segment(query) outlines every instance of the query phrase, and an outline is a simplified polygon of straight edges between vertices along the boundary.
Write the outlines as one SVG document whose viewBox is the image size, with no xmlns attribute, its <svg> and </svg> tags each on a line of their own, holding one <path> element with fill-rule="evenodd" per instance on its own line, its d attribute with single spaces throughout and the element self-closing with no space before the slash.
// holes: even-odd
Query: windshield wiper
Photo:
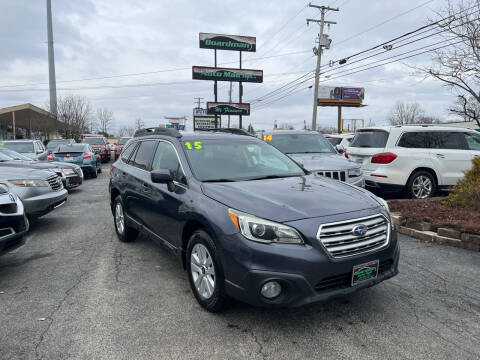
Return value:
<svg viewBox="0 0 480 360">
<path fill-rule="evenodd" d="M 318 153 L 324 153 L 320 151 L 303 151 L 301 152 L 288 152 L 284 154 L 303 154 Z"/>
<path fill-rule="evenodd" d="M 203 182 L 207 183 L 224 182 L 235 182 L 238 180 L 223 178 L 221 179 L 216 179 L 204 180 Z"/>
<path fill-rule="evenodd" d="M 300 175 L 269 175 L 254 177 L 246 179 L 243 179 L 243 181 L 251 181 L 256 180 L 271 179 L 282 178 L 293 177 L 297 177 L 304 176 L 299 174 Z"/>
</svg>

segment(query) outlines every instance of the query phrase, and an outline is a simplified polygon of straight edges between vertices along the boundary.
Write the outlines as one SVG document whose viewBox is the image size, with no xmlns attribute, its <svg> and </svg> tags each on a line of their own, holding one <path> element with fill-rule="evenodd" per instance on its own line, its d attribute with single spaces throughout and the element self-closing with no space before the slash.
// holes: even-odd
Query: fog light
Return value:
<svg viewBox="0 0 480 360">
<path fill-rule="evenodd" d="M 278 296 L 281 292 L 281 285 L 276 281 L 269 281 L 262 286 L 261 293 L 264 297 L 268 299 L 272 299 Z"/>
</svg>

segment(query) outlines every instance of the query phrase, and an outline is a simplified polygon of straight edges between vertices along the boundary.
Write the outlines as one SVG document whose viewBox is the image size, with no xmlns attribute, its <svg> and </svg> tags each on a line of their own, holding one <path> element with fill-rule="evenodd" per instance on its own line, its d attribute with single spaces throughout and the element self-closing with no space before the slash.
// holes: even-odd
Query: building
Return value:
<svg viewBox="0 0 480 360">
<path fill-rule="evenodd" d="M 55 115 L 45 110 L 28 103 L 24 104 L 0 109 L 0 139 L 4 140 L 33 138 L 37 139 L 46 140 L 60 137 L 63 127 L 63 123 L 57 120 Z"/>
</svg>

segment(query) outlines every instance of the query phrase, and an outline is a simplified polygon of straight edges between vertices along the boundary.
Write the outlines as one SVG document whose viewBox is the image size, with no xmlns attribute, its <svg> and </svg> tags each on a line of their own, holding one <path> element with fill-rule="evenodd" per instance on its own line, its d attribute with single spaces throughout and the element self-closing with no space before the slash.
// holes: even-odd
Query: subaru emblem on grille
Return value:
<svg viewBox="0 0 480 360">
<path fill-rule="evenodd" d="M 352 234 L 356 236 L 364 236 L 367 232 L 367 226 L 363 224 L 359 224 L 359 225 L 354 226 L 352 230 Z"/>
</svg>

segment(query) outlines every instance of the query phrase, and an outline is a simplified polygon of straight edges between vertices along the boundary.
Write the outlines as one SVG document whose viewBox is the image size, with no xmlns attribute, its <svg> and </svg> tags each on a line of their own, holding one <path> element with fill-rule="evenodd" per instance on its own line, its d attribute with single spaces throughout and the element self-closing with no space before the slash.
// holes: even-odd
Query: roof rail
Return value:
<svg viewBox="0 0 480 360">
<path fill-rule="evenodd" d="M 146 128 L 137 130 L 134 135 L 134 138 L 145 136 L 155 135 L 172 136 L 170 137 L 180 138 L 183 136 L 182 135 L 178 130 L 171 128 L 150 127 L 152 128 Z"/>
<path fill-rule="evenodd" d="M 196 131 L 200 131 L 217 132 L 228 133 L 236 135 L 252 136 L 256 136 L 243 129 L 237 128 L 211 128 L 209 129 L 199 129 Z"/>
</svg>

